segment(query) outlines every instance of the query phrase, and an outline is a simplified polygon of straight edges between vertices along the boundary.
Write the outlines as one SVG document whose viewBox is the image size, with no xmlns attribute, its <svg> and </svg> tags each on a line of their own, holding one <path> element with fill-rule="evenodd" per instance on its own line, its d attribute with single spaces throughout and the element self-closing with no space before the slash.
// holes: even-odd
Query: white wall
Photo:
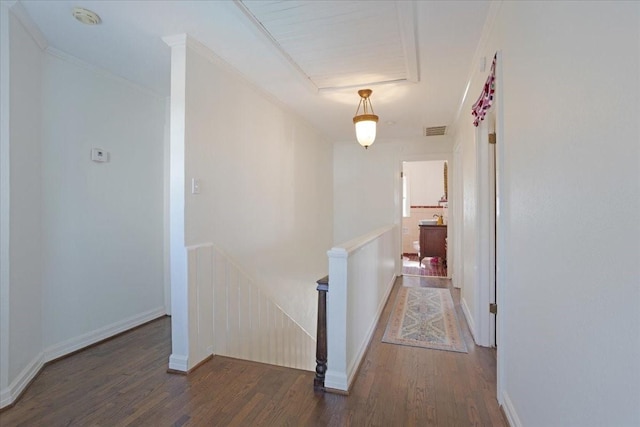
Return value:
<svg viewBox="0 0 640 427">
<path fill-rule="evenodd" d="M 44 345 L 48 352 L 60 352 L 74 340 L 124 320 L 147 316 L 155 317 L 164 313 L 163 234 L 164 100 L 133 85 L 89 67 L 59 53 L 46 55 L 44 66 L 42 155 L 43 227 Z M 105 163 L 92 162 L 89 155 L 94 146 L 109 151 L 109 161 Z"/>
<path fill-rule="evenodd" d="M 401 224 L 401 194 L 400 173 L 402 169 L 402 161 L 446 160 L 451 164 L 452 140 L 447 136 L 412 141 L 376 142 L 367 151 L 357 144 L 338 143 L 334 145 L 334 243 L 339 244 L 389 224 Z"/>
<path fill-rule="evenodd" d="M 185 245 L 190 246 L 210 242 L 220 248 L 251 277 L 263 287 L 263 291 L 311 335 L 315 337 L 317 296 L 314 283 L 328 272 L 326 252 L 331 246 L 332 222 L 332 146 L 316 131 L 295 115 L 272 102 L 228 68 L 209 51 L 193 43 L 194 48 L 187 48 L 186 83 L 186 150 L 185 155 L 186 185 L 189 190 L 192 177 L 201 180 L 201 194 L 194 195 L 187 189 L 185 208 Z"/>
<path fill-rule="evenodd" d="M 403 171 L 408 177 L 410 191 L 409 189 L 410 202 L 412 206 L 438 206 L 438 203 L 444 194 L 444 161 L 423 161 L 421 162 L 405 162 L 403 165 Z"/>
<path fill-rule="evenodd" d="M 9 139 L 2 142 L 8 145 L 10 174 L 9 179 L 9 261 L 8 282 L 3 283 L 2 323 L 3 344 L 1 368 L 2 378 L 0 382 L 2 394 L 0 403 L 5 403 L 24 384 L 17 384 L 24 372 L 30 368 L 41 364 L 42 332 L 42 297 L 40 267 L 41 226 L 40 141 L 41 65 L 42 53 L 38 45 L 18 19 L 2 6 L 2 26 L 9 25 L 8 34 L 3 33 L 3 38 L 9 36 L 9 59 L 3 56 L 2 61 L 9 60 Z"/>
<path fill-rule="evenodd" d="M 46 41 L 18 3 L 12 3 L 11 10 L 2 2 L 2 117 L 0 128 L 2 135 L 1 189 L 2 193 L 0 310 L 0 407 L 13 403 L 46 362 L 163 314 L 162 205 L 162 166 L 163 101 L 122 80 L 57 53 L 46 45 Z M 111 162 L 104 165 L 92 164 L 89 159 L 91 146 L 111 150 Z"/>
<path fill-rule="evenodd" d="M 456 166 L 452 164 L 452 140 L 448 135 L 410 141 L 377 142 L 365 150 L 355 142 L 351 144 L 340 143 L 334 145 L 334 208 L 333 212 L 334 224 L 334 244 L 338 245 L 379 228 L 391 224 L 395 224 L 400 234 L 402 226 L 402 192 L 400 175 L 403 161 L 420 161 L 449 160 L 449 172 Z M 399 234 L 393 251 L 399 255 L 402 251 L 402 240 Z M 401 264 L 398 262 L 396 273 L 400 273 Z"/>
<path fill-rule="evenodd" d="M 639 121 L 640 65 L 640 4 L 633 2 L 503 2 L 481 53 L 489 60 L 499 48 L 502 52 L 503 93 L 497 96 L 504 107 L 503 123 L 498 122 L 498 177 L 501 193 L 499 220 L 499 324 L 498 339 L 499 397 L 513 425 L 540 426 L 640 425 L 640 290 L 638 286 L 640 243 Z M 476 73 L 459 123 L 455 142 L 463 144 L 464 170 L 474 164 L 474 133 L 469 112 L 487 73 Z M 468 182 L 465 174 L 465 202 L 474 203 L 474 182 Z M 594 200 L 601 201 L 604 208 L 594 209 Z M 467 296 L 468 281 L 465 276 L 463 296 Z M 475 231 L 471 225 L 464 230 L 464 236 Z"/>
</svg>

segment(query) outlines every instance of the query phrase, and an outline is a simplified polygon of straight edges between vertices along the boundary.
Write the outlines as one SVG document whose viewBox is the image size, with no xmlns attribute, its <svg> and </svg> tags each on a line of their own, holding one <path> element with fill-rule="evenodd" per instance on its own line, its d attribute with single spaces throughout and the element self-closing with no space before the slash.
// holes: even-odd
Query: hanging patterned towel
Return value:
<svg viewBox="0 0 640 427">
<path fill-rule="evenodd" d="M 497 57 L 497 53 L 494 57 L 491 68 L 490 73 L 484 85 L 482 93 L 472 108 L 472 114 L 474 117 L 473 125 L 477 127 L 482 120 L 484 120 L 486 113 L 490 108 L 492 104 L 495 90 L 495 70 Z"/>
</svg>

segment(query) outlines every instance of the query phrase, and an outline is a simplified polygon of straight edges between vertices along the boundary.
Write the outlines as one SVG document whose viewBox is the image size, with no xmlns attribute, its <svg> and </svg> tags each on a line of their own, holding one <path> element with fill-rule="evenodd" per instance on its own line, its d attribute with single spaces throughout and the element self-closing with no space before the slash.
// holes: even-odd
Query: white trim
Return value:
<svg viewBox="0 0 640 427">
<path fill-rule="evenodd" d="M 0 7 L 0 91 L 1 95 L 0 100 L 0 390 L 8 386 L 9 364 L 9 314 L 10 306 L 9 302 L 10 296 L 10 95 L 10 20 L 9 3 L 1 2 Z M 0 402 L 5 401 L 1 397 Z"/>
<path fill-rule="evenodd" d="M 26 10 L 23 5 L 19 2 L 10 2 L 11 4 L 9 7 L 14 16 L 17 18 L 34 41 L 43 51 L 47 49 L 48 45 L 48 41 L 39 28 L 31 18 Z"/>
<path fill-rule="evenodd" d="M 327 294 L 327 301 L 326 305 L 327 315 L 327 368 L 325 380 L 325 385 L 330 388 L 346 391 L 348 390 L 347 369 L 347 326 L 348 319 L 346 314 L 348 306 L 347 295 L 348 262 L 347 258 L 333 258 L 329 257 L 329 286 L 331 290 Z"/>
<path fill-rule="evenodd" d="M 319 132 L 323 135 L 325 140 L 333 140 L 333 138 L 328 138 L 324 130 L 317 128 L 298 112 L 267 91 L 252 80 L 206 46 L 187 34 L 179 34 L 162 37 L 162 39 L 169 47 L 184 46 L 197 53 L 207 60 L 240 81 L 251 89 L 256 93 L 279 108 L 295 117 L 309 129 Z"/>
<path fill-rule="evenodd" d="M 170 264 L 171 260 L 170 255 L 170 133 L 171 101 L 170 97 L 166 97 L 165 104 L 165 111 L 163 159 L 163 252 L 164 299 L 166 314 L 171 316 L 171 275 Z"/>
<path fill-rule="evenodd" d="M 252 25 L 250 27 L 256 35 L 268 42 L 264 45 L 268 46 L 273 53 L 285 64 L 294 71 L 300 82 L 312 93 L 317 94 L 319 89 L 318 87 L 305 72 L 295 61 L 282 47 L 279 43 L 247 7 L 241 0 L 233 0 L 233 2 L 239 9 Z"/>
<path fill-rule="evenodd" d="M 176 371 L 184 372 L 188 372 L 188 356 L 184 355 L 179 355 L 171 354 L 169 360 L 169 369 Z"/>
<path fill-rule="evenodd" d="M 45 52 L 53 57 L 60 59 L 72 64 L 90 71 L 100 76 L 113 80 L 118 83 L 122 84 L 149 96 L 153 97 L 159 100 L 165 100 L 166 96 L 159 94 L 151 89 L 140 85 L 115 74 L 103 68 L 94 65 L 74 56 L 50 46 L 45 49 Z"/>
<path fill-rule="evenodd" d="M 492 301 L 490 297 L 490 253 L 489 182 L 489 159 L 488 124 L 487 120 L 483 120 L 475 130 L 476 187 L 475 225 L 476 233 L 475 249 L 474 294 L 474 313 L 476 314 L 477 328 L 475 336 L 477 345 L 490 347 L 490 320 L 489 305 Z"/>
<path fill-rule="evenodd" d="M 39 353 L 16 377 L 8 387 L 0 392 L 0 408 L 2 408 L 13 403 L 20 395 L 41 370 L 45 362 L 43 353 Z"/>
<path fill-rule="evenodd" d="M 211 63 L 219 67 L 223 70 L 241 81 L 263 97 L 272 103 L 297 117 L 301 117 L 298 113 L 292 110 L 290 106 L 286 105 L 272 94 L 268 92 L 263 88 L 259 86 L 221 57 L 196 39 L 184 34 L 186 47 L 198 54 Z M 171 41 L 179 40 L 183 35 L 179 35 L 165 38 Z M 306 119 L 302 118 L 302 122 L 309 123 Z"/>
<path fill-rule="evenodd" d="M 187 43 L 188 35 L 185 33 L 181 33 L 183 34 L 179 34 L 167 36 L 162 37 L 162 39 L 168 46 L 172 48 L 176 46 L 180 46 L 188 44 Z"/>
<path fill-rule="evenodd" d="M 403 241 L 402 226 L 403 222 L 402 201 L 402 181 L 399 177 L 404 171 L 404 162 L 411 162 L 436 161 L 444 161 L 448 162 L 449 168 L 449 177 L 451 177 L 456 166 L 453 160 L 453 151 L 449 152 L 442 152 L 419 154 L 412 154 L 402 155 L 399 161 L 397 175 L 398 179 L 397 184 L 399 189 L 394 202 L 398 207 L 395 220 L 398 225 L 397 239 L 397 247 L 399 256 L 402 252 Z M 449 209 L 450 218 L 447 223 L 447 234 L 448 238 L 447 253 L 447 278 L 453 279 L 452 273 L 454 270 L 457 261 L 451 256 L 455 247 L 455 241 L 448 236 L 452 236 L 453 228 L 462 228 L 462 222 L 457 226 L 457 220 L 453 213 L 453 209 Z M 456 194 L 451 184 L 453 180 L 449 179 L 449 200 L 451 200 Z M 398 276 L 402 275 L 402 258 L 396 262 L 397 267 L 396 272 Z"/>
<path fill-rule="evenodd" d="M 97 342 L 107 339 L 145 323 L 163 316 L 165 312 L 164 307 L 160 307 L 135 316 L 112 324 L 83 335 L 70 339 L 64 342 L 51 347 L 40 353 L 20 372 L 8 387 L 0 392 L 0 408 L 12 404 L 42 369 L 46 363 L 53 360 L 89 346 Z"/>
<path fill-rule="evenodd" d="M 466 299 L 462 298 L 461 299 L 460 304 L 466 319 L 468 327 L 469 327 L 471 333 L 475 343 L 476 341 L 477 343 L 476 334 L 476 325 L 474 320 L 471 314 L 470 310 L 466 301 Z"/>
<path fill-rule="evenodd" d="M 187 252 L 185 245 L 185 172 L 186 84 L 186 59 L 187 55 L 186 40 L 186 35 L 162 38 L 171 48 L 171 79 L 169 157 L 169 242 L 170 246 L 169 251 L 171 318 L 172 354 L 183 355 L 181 361 L 188 362 L 189 350 L 189 306 Z M 184 369 L 178 367 L 174 369 L 185 371 L 189 368 L 185 365 Z M 172 356 L 169 361 L 171 366 L 171 360 L 176 358 Z"/>
<path fill-rule="evenodd" d="M 418 54 L 417 29 L 416 20 L 417 14 L 415 2 L 396 2 L 398 14 L 398 22 L 405 58 L 405 63 L 407 74 L 406 80 L 412 83 L 416 83 L 420 81 Z"/>
<path fill-rule="evenodd" d="M 47 362 L 81 349 L 136 327 L 152 320 L 154 320 L 165 315 L 165 310 L 163 306 L 117 322 L 98 329 L 67 340 L 49 347 L 44 350 L 44 357 Z"/>
<path fill-rule="evenodd" d="M 502 407 L 508 422 L 511 427 L 521 427 L 523 425 L 518 416 L 511 400 L 505 392 L 502 396 Z"/>
<path fill-rule="evenodd" d="M 497 230 L 496 209 L 497 198 L 496 183 L 496 165 L 495 158 L 496 148 L 495 144 L 488 144 L 489 153 L 488 157 L 489 185 L 488 223 L 489 227 L 487 252 L 489 261 L 488 282 L 489 287 L 488 291 L 490 303 L 496 303 L 496 269 L 497 265 L 496 250 L 496 234 Z M 488 312 L 489 319 L 488 323 L 489 331 L 489 347 L 496 347 L 496 321 L 495 314 Z M 491 120 L 495 120 L 495 107 L 490 109 L 487 119 L 489 122 L 489 132 L 491 132 Z M 493 123 L 493 130 L 495 133 L 495 123 Z"/>
<path fill-rule="evenodd" d="M 452 285 L 457 288 L 464 288 L 463 253 L 464 230 L 463 219 L 463 176 L 462 167 L 463 149 L 461 144 L 457 144 L 453 149 L 453 160 L 450 167 L 451 172 L 449 182 L 451 183 L 449 191 L 450 209 L 449 213 L 453 221 L 448 221 L 452 224 L 451 231 L 451 238 L 448 242 L 449 250 L 452 255 L 451 260 L 448 260 L 448 272 L 451 271 Z"/>
<path fill-rule="evenodd" d="M 354 252 L 380 236 L 393 229 L 396 225 L 391 224 L 377 229 L 369 233 L 365 234 L 333 248 L 327 252 L 329 258 L 346 258 Z"/>
<path fill-rule="evenodd" d="M 504 326 L 508 324 L 507 315 L 504 302 L 507 289 L 505 285 L 506 271 L 508 267 L 504 256 L 509 250 L 506 245 L 505 236 L 509 234 L 507 218 L 508 204 L 508 193 L 507 189 L 508 183 L 505 179 L 505 170 L 506 166 L 505 159 L 504 122 L 503 86 L 502 50 L 496 52 L 497 57 L 496 68 L 496 89 L 495 93 L 496 117 L 496 132 L 497 136 L 496 145 L 496 188 L 497 196 L 496 219 L 496 302 L 500 310 L 496 320 L 496 340 L 498 344 L 497 353 L 497 396 L 500 404 L 504 403 L 500 400 L 505 389 L 506 377 L 504 368 L 506 357 L 506 352 Z"/>
<path fill-rule="evenodd" d="M 333 372 L 327 371 L 325 378 L 325 388 L 327 388 L 342 391 L 348 391 L 349 386 L 348 385 L 348 381 L 346 373 L 342 372 Z"/>
</svg>

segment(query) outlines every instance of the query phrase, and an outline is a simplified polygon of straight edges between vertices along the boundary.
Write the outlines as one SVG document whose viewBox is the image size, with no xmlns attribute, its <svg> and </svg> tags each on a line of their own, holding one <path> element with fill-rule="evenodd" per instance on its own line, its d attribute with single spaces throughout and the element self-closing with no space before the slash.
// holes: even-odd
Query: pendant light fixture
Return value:
<svg viewBox="0 0 640 427">
<path fill-rule="evenodd" d="M 369 89 L 362 89 L 357 92 L 361 98 L 355 115 L 353 118 L 353 122 L 355 125 L 356 136 L 359 143 L 366 149 L 374 142 L 376 135 L 376 128 L 379 116 L 375 115 L 369 98 L 373 91 Z M 358 115 L 362 106 L 362 114 Z"/>
</svg>

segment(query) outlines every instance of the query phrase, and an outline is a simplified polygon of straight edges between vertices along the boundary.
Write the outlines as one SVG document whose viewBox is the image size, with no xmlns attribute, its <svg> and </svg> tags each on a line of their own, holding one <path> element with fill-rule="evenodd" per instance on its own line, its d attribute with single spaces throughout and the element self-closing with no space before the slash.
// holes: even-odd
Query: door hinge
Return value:
<svg viewBox="0 0 640 427">
<path fill-rule="evenodd" d="M 496 133 L 489 133 L 488 136 L 488 142 L 491 144 L 496 144 Z"/>
<path fill-rule="evenodd" d="M 497 304 L 495 303 L 490 303 L 489 308 L 490 313 L 495 314 L 497 314 Z"/>
</svg>

